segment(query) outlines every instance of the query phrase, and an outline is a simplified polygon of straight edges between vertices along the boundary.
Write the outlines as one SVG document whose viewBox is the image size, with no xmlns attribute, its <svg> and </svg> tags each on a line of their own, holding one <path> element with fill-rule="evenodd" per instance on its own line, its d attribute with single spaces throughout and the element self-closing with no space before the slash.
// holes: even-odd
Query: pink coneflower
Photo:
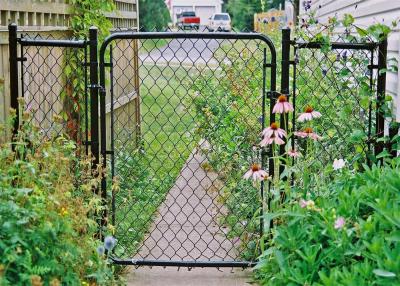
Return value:
<svg viewBox="0 0 400 286">
<path fill-rule="evenodd" d="M 344 217 L 339 217 L 335 220 L 334 227 L 336 229 L 342 229 L 344 226 L 346 222 Z"/>
<path fill-rule="evenodd" d="M 268 178 L 268 175 L 266 171 L 262 170 L 260 165 L 258 164 L 253 164 L 250 170 L 246 172 L 243 178 L 247 180 L 251 178 L 254 182 L 258 181 L 262 181 L 267 178 Z"/>
<path fill-rule="evenodd" d="M 323 138 L 312 131 L 314 130 L 310 127 L 308 127 L 303 130 L 305 131 L 294 132 L 294 135 L 298 136 L 302 138 L 310 138 L 314 140 L 319 140 Z"/>
<path fill-rule="evenodd" d="M 299 202 L 301 208 L 306 208 L 308 205 L 308 201 L 307 201 L 303 199 L 302 198 Z"/>
<path fill-rule="evenodd" d="M 301 122 L 307 121 L 311 120 L 315 118 L 320 118 L 322 116 L 320 112 L 314 111 L 312 107 L 311 106 L 307 106 L 305 109 L 305 112 L 299 115 L 301 116 L 298 117 L 298 121 Z"/>
<path fill-rule="evenodd" d="M 265 128 L 262 132 L 262 136 L 270 138 L 271 137 L 276 137 L 283 138 L 287 136 L 286 131 L 278 127 L 278 124 L 274 122 L 274 123 L 271 124 L 270 127 Z"/>
<path fill-rule="evenodd" d="M 291 103 L 287 101 L 287 97 L 286 95 L 282 95 L 278 97 L 277 102 L 275 105 L 273 109 L 273 113 L 280 113 L 278 114 L 286 113 L 294 111 L 294 109 Z"/>
<path fill-rule="evenodd" d="M 301 153 L 294 149 L 290 149 L 289 151 L 288 149 L 287 155 L 293 158 L 297 158 L 301 156 Z"/>
<path fill-rule="evenodd" d="M 333 166 L 334 170 L 339 170 L 343 168 L 344 166 L 345 168 L 346 162 L 346 161 L 342 159 L 335 159 L 333 163 Z"/>
<path fill-rule="evenodd" d="M 318 211 L 319 209 L 315 207 L 315 202 L 312 200 L 307 200 L 301 199 L 299 202 L 300 207 L 302 208 L 306 208 L 310 210 L 316 210 Z"/>
<path fill-rule="evenodd" d="M 265 145 L 270 145 L 274 143 L 278 145 L 282 145 L 285 144 L 284 140 L 283 140 L 279 137 L 273 135 L 270 137 L 266 137 L 260 142 L 260 146 L 263 147 L 267 146 Z"/>
</svg>

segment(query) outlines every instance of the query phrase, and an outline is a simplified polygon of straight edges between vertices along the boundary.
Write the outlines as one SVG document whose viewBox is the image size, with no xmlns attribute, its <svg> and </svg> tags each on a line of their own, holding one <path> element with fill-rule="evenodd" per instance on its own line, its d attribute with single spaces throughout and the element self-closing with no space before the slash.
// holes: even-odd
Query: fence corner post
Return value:
<svg viewBox="0 0 400 286">
<path fill-rule="evenodd" d="M 378 50 L 378 68 L 377 91 L 377 97 L 376 120 L 376 138 L 377 140 L 384 137 L 385 117 L 384 111 L 382 110 L 385 102 L 386 84 L 386 77 L 387 71 L 386 73 L 387 63 L 387 50 L 388 42 L 386 38 L 379 43 Z M 384 149 L 385 142 L 380 141 L 375 143 L 375 156 L 381 153 Z"/>
<path fill-rule="evenodd" d="M 14 22 L 8 26 L 9 36 L 9 60 L 10 68 L 9 66 L 10 74 L 9 81 L 10 87 L 10 97 L 11 101 L 9 106 L 16 111 L 16 117 L 14 121 L 13 134 L 13 139 L 18 132 L 19 124 L 19 105 L 18 100 L 19 94 L 18 71 L 18 39 L 17 33 L 18 27 Z"/>
</svg>

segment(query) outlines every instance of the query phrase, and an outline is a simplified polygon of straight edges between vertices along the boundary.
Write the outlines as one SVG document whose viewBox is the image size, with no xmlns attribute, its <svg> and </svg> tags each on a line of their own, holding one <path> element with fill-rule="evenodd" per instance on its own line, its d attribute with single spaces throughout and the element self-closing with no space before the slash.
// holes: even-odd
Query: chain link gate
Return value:
<svg viewBox="0 0 400 286">
<path fill-rule="evenodd" d="M 24 97 L 24 110 L 32 111 L 32 120 L 47 138 L 66 133 L 94 155 L 94 168 L 100 163 L 111 171 L 102 181 L 101 192 L 109 207 L 109 213 L 102 213 L 101 225 L 112 224 L 118 243 L 113 253 L 113 259 L 116 264 L 130 265 L 206 267 L 245 267 L 254 265 L 260 250 L 259 242 L 263 234 L 263 202 L 269 207 L 269 195 L 264 194 L 264 183 L 256 189 L 241 179 L 250 161 L 262 162 L 263 168 L 273 175 L 272 154 L 261 150 L 256 146 L 262 129 L 276 120 L 272 108 L 279 94 L 276 90 L 276 51 L 270 39 L 260 34 L 246 33 L 149 33 L 119 32 L 107 38 L 98 55 L 97 29 L 91 29 L 88 41 L 17 36 L 17 25 L 9 25 L 11 108 L 19 109 L 18 97 Z M 336 157 L 345 157 L 362 164 L 384 149 L 384 113 L 382 109 L 385 93 L 387 42 L 377 43 L 332 42 L 329 51 L 321 51 L 322 44 L 290 39 L 290 30 L 283 30 L 282 45 L 281 94 L 289 96 L 296 110 L 287 120 L 277 118 L 295 130 L 299 128 L 295 116 L 311 104 L 325 115 L 316 130 L 325 138 L 315 146 L 318 155 L 312 168 L 317 175 L 319 167 L 331 163 Z M 66 70 L 65 62 L 68 58 L 82 64 L 78 70 Z M 350 140 L 356 129 L 364 140 L 355 144 Z M 72 94 L 78 94 L 83 106 L 75 108 L 73 99 Z M 363 97 L 376 94 L 376 104 L 370 101 L 363 102 Z M 290 140 L 293 148 L 304 148 L 298 140 Z M 310 86 L 312 81 L 319 82 L 319 86 Z M 20 121 L 17 117 L 15 133 Z M 80 79 L 83 89 L 77 84 Z"/>
<path fill-rule="evenodd" d="M 247 33 L 187 33 L 177 32 L 149 33 L 119 32 L 108 37 L 100 50 L 100 110 L 101 148 L 104 161 L 111 169 L 111 176 L 118 187 L 110 188 L 111 179 L 103 182 L 103 193 L 109 193 L 109 219 L 114 228 L 118 243 L 113 254 L 115 263 L 127 265 L 226 267 L 246 267 L 254 265 L 259 252 L 259 241 L 263 230 L 260 209 L 264 199 L 263 186 L 259 189 L 251 187 L 246 199 L 250 201 L 260 201 L 257 209 L 246 209 L 246 201 L 239 201 L 243 193 L 226 178 L 234 175 L 236 182 L 240 181 L 251 157 L 266 154 L 252 154 L 252 146 L 265 126 L 267 101 L 276 84 L 276 51 L 270 39 L 259 34 Z M 247 165 L 231 165 L 225 151 L 220 148 L 231 148 L 236 157 L 236 162 Z M 138 61 L 128 55 L 137 50 L 139 56 Z M 225 136 L 226 147 L 220 145 L 220 136 Z M 245 206 L 237 210 L 234 204 Z"/>
<path fill-rule="evenodd" d="M 20 115 L 26 111 L 30 113 L 30 123 L 39 128 L 41 134 L 45 140 L 65 134 L 80 145 L 84 145 L 88 155 L 91 139 L 90 138 L 93 119 L 89 110 L 91 101 L 89 97 L 89 83 L 88 54 L 90 45 L 88 41 L 71 39 L 66 40 L 57 38 L 50 34 L 43 37 L 37 34 L 22 34 L 18 37 L 17 25 L 9 24 L 10 81 L 11 108 L 15 109 L 17 117 L 15 122 L 14 135 L 17 131 L 22 121 Z M 74 61 L 80 68 L 72 69 L 65 63 Z M 18 101 L 19 96 L 24 99 L 23 103 Z M 90 151 L 96 151 L 95 146 L 91 146 Z M 93 112 L 95 121 L 98 117 Z M 97 48 L 97 43 L 93 45 Z"/>
</svg>

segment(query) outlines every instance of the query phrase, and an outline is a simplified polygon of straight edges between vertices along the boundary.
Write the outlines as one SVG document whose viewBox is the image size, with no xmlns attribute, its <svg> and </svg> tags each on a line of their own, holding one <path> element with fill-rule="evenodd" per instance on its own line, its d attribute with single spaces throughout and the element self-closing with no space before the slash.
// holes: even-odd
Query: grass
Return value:
<svg viewBox="0 0 400 286">
<path fill-rule="evenodd" d="M 141 87 L 140 91 L 141 99 L 141 117 L 142 139 L 140 148 L 126 144 L 120 147 L 116 155 L 116 173 L 120 175 L 121 179 L 120 189 L 116 197 L 116 227 L 117 231 L 116 236 L 119 242 L 116 254 L 121 257 L 129 257 L 136 252 L 154 218 L 155 213 L 175 181 L 186 160 L 199 141 L 193 133 L 194 123 L 193 115 L 187 107 L 190 95 L 182 82 L 188 81 L 188 71 L 183 68 L 162 67 L 150 65 L 141 67 L 140 74 Z"/>
<path fill-rule="evenodd" d="M 165 47 L 169 42 L 169 40 L 165 39 L 147 39 L 142 42 L 142 46 L 140 48 L 140 53 L 148 53 L 156 49 L 159 49 Z"/>
</svg>

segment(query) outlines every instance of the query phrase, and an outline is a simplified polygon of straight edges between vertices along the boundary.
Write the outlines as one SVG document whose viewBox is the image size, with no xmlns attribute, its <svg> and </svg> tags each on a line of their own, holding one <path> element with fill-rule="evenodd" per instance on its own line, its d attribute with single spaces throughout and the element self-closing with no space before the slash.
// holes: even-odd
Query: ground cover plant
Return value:
<svg viewBox="0 0 400 286">
<path fill-rule="evenodd" d="M 30 124 L 30 113 L 20 114 L 23 119 L 19 132 L 13 143 L 2 143 L 0 150 L 0 220 L 0 285 L 113 285 L 118 283 L 105 254 L 105 248 L 111 250 L 116 242 L 110 237 L 112 243 L 104 244 L 95 238 L 98 228 L 95 214 L 102 211 L 101 199 L 93 193 L 93 189 L 98 186 L 99 178 L 91 169 L 91 158 L 84 158 L 83 154 L 73 142 L 62 136 L 50 139 L 43 139 L 39 131 Z M 11 134 L 10 125 L 0 127 L 2 137 Z M 55 119 L 62 123 L 62 117 Z"/>
<path fill-rule="evenodd" d="M 270 145 L 275 150 L 274 163 L 275 172 L 283 160 L 286 170 L 279 176 L 269 178 L 267 173 L 259 167 L 253 167 L 244 177 L 251 175 L 256 181 L 271 180 L 271 205 L 265 219 L 267 228 L 274 226 L 265 238 L 266 243 L 256 269 L 257 277 L 263 285 L 399 285 L 400 266 L 398 257 L 399 247 L 399 184 L 396 174 L 400 164 L 398 158 L 383 160 L 389 154 L 387 149 L 375 157 L 365 147 L 367 135 L 364 126 L 368 126 L 361 115 L 371 107 L 376 108 L 377 104 L 373 89 L 368 88 L 367 79 L 373 81 L 368 74 L 355 71 L 360 65 L 366 67 L 360 54 L 354 53 L 355 60 L 347 61 L 348 54 L 341 52 L 334 57 L 329 47 L 336 27 L 340 25 L 348 30 L 342 40 L 348 42 L 380 41 L 387 35 L 391 28 L 378 24 L 364 30 L 353 25 L 354 19 L 348 14 L 342 20 L 332 19 L 328 27 L 318 23 L 312 15 L 303 24 L 299 35 L 310 41 L 316 41 L 323 44 L 318 57 L 314 54 L 303 64 L 310 68 L 313 59 L 318 60 L 313 69 L 298 82 L 297 91 L 300 95 L 302 110 L 295 114 L 296 125 L 289 125 L 289 130 L 283 130 L 284 122 L 274 123 L 263 132 L 261 147 Z M 277 113 L 293 115 L 294 108 L 285 95 L 281 95 L 273 110 Z M 288 160 L 279 156 L 279 146 L 285 145 L 285 138 L 290 143 L 297 138 L 294 144 L 288 144 L 287 151 Z M 379 111 L 390 117 L 389 96 Z M 340 89 L 323 87 L 326 76 L 333 87 L 336 83 Z M 335 97 L 347 103 L 340 108 L 335 108 Z M 373 129 L 372 138 L 384 137 Z M 316 96 L 306 99 L 307 92 Z M 320 151 L 333 151 L 333 158 L 329 153 Z M 327 97 L 330 104 L 323 104 Z M 351 105 L 352 100 L 360 105 Z M 382 138 L 377 141 L 385 141 L 390 139 Z M 335 71 L 329 76 L 330 68 Z M 301 66 L 303 61 L 296 59 Z M 315 29 L 308 30 L 312 24 Z M 324 63 L 333 65 L 328 68 Z M 343 123 L 337 126 L 341 118 Z M 338 136 L 341 131 L 345 136 Z M 355 29 L 357 37 L 351 30 Z"/>
<path fill-rule="evenodd" d="M 308 189 L 302 190 L 309 195 L 305 198 L 288 201 L 277 211 L 269 214 L 269 218 L 279 221 L 278 225 L 273 231 L 273 237 L 269 247 L 265 250 L 256 268 L 258 277 L 263 285 L 400 285 L 400 246 L 399 242 L 400 226 L 400 182 L 398 174 L 400 166 L 400 162 L 397 157 L 381 166 L 365 167 L 365 171 L 361 173 L 353 172 L 348 165 L 336 170 L 335 180 L 310 192 Z"/>
</svg>

